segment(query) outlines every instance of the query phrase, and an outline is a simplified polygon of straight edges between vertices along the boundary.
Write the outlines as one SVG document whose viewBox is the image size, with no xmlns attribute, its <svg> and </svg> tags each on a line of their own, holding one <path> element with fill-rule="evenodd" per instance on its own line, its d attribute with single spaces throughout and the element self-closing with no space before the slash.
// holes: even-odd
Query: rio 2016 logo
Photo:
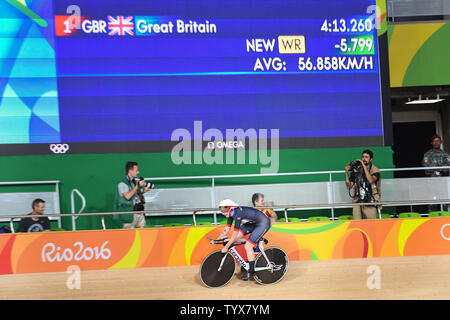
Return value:
<svg viewBox="0 0 450 320">
<path fill-rule="evenodd" d="M 74 260 L 79 261 L 85 260 L 86 261 L 103 259 L 104 260 L 108 260 L 111 256 L 111 250 L 107 248 L 108 241 L 104 242 L 100 247 L 98 246 L 92 248 L 87 246 L 86 248 L 82 242 L 78 241 L 73 244 L 74 251 L 72 248 L 65 248 L 63 249 L 59 246 L 57 246 L 53 243 L 48 243 L 43 246 L 41 254 L 42 258 L 42 262 L 50 262 L 50 263 L 63 261 L 70 262 Z"/>
</svg>

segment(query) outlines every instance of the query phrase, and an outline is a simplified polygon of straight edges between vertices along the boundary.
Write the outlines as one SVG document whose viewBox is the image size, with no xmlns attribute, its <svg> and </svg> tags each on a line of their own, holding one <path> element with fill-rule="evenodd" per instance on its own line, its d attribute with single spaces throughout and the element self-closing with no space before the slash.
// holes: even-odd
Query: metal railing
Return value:
<svg viewBox="0 0 450 320">
<path fill-rule="evenodd" d="M 82 202 L 82 204 L 81 208 L 78 212 L 78 214 L 82 212 L 85 209 L 86 205 L 86 200 L 85 198 L 78 189 L 73 189 L 71 192 L 71 208 L 72 214 L 75 214 L 75 200 L 74 195 L 77 194 L 80 198 Z M 72 216 L 72 230 L 75 231 L 76 229 L 76 221 L 78 218 L 78 216 Z"/>
<path fill-rule="evenodd" d="M 41 215 L 48 217 L 57 217 L 60 226 L 62 217 L 71 217 L 73 218 L 83 216 L 102 216 L 101 223 L 104 230 L 106 229 L 105 220 L 105 216 L 121 214 L 144 214 L 150 217 L 157 216 L 186 215 L 187 212 L 192 212 L 194 227 L 197 223 L 196 216 L 200 214 L 214 214 L 214 220 L 213 224 L 217 224 L 217 220 L 216 215 L 221 212 L 215 206 L 215 188 L 217 179 L 264 177 L 300 176 L 311 175 L 328 175 L 328 180 L 331 189 L 333 188 L 333 183 L 338 181 L 344 183 L 342 180 L 333 180 L 333 175 L 338 174 L 345 174 L 345 170 L 339 170 L 335 171 L 296 172 L 286 173 L 249 174 L 241 175 L 222 175 L 200 176 L 169 177 L 149 178 L 145 178 L 145 180 L 156 181 L 197 180 L 211 179 L 212 204 L 210 208 L 194 208 L 172 209 L 150 210 L 134 212 L 118 212 L 96 213 L 75 213 L 74 207 L 71 214 L 57 214 Z M 334 213 L 334 209 L 339 208 L 350 208 L 354 206 L 380 205 L 385 206 L 402 206 L 425 205 L 440 204 L 442 209 L 442 204 L 450 204 L 450 197 L 443 199 L 433 200 L 390 201 L 375 203 L 335 203 L 334 195 L 334 191 L 331 190 L 331 203 L 308 204 L 298 205 L 279 205 L 266 207 L 278 211 L 283 211 L 287 223 L 288 221 L 288 210 L 323 209 L 331 209 L 331 220 L 335 220 Z M 426 167 L 404 168 L 380 169 L 380 172 L 417 171 L 432 170 L 449 170 L 450 166 L 445 167 Z M 15 219 L 32 218 L 32 216 L 13 215 L 9 216 L 4 215 L 2 219 L 10 219 L 11 232 L 15 232 L 13 224 Z M 378 210 L 379 219 L 382 211 Z M 22 184 L 25 182 L 16 182 L 16 184 Z M 73 230 L 75 230 L 75 224 L 73 224 Z M 71 197 L 74 196 L 72 191 Z M 59 187 L 59 181 L 54 181 L 58 183 Z M 59 191 L 57 186 L 56 190 Z"/>
<path fill-rule="evenodd" d="M 288 216 L 288 209 L 297 209 L 316 208 L 316 209 L 333 207 L 334 208 L 346 208 L 356 206 L 366 206 L 370 205 L 383 206 L 398 206 L 419 205 L 450 204 L 450 199 L 443 199 L 431 201 L 427 200 L 409 201 L 395 201 L 371 203 L 352 203 L 320 204 L 273 206 L 266 207 L 273 210 L 283 210 L 286 221 L 283 223 L 289 223 Z M 60 214 L 39 215 L 39 217 L 59 217 L 59 218 L 75 216 L 86 216 L 90 217 L 97 216 L 101 216 L 103 230 L 106 230 L 105 224 L 104 220 L 105 216 L 121 215 L 126 214 L 142 214 L 158 216 L 163 213 L 192 212 L 192 215 L 194 226 L 197 226 L 196 215 L 204 213 L 210 214 L 210 212 L 221 212 L 216 208 L 192 208 L 190 209 L 168 210 L 132 211 L 134 212 L 115 212 L 93 213 L 82 213 Z M 15 234 L 14 226 L 13 224 L 15 219 L 24 219 L 36 217 L 31 215 L 25 216 L 3 216 L 6 218 L 10 219 L 10 224 L 11 232 Z M 381 219 L 381 211 L 377 210 L 379 214 L 378 219 Z"/>
<path fill-rule="evenodd" d="M 447 20 L 450 13 L 450 0 L 430 0 L 426 1 L 420 0 L 386 0 L 387 17 L 387 21 L 391 23 L 397 23 L 401 22 L 405 23 L 413 23 L 429 21 L 436 21 Z"/>
<path fill-rule="evenodd" d="M 331 216 L 334 220 L 334 206 L 331 205 L 335 203 L 335 192 L 333 182 L 344 181 L 342 180 L 333 180 L 333 175 L 341 174 L 345 174 L 345 170 L 336 170 L 334 171 L 324 171 L 302 172 L 278 173 L 254 174 L 219 175 L 199 176 L 162 177 L 148 178 L 144 178 L 145 180 L 154 182 L 157 181 L 172 181 L 193 180 L 211 180 L 210 188 L 211 198 L 211 207 L 216 206 L 216 183 L 218 179 L 241 178 L 277 177 L 299 176 L 316 175 L 328 175 L 327 179 L 330 187 L 329 194 L 330 202 L 320 208 L 331 209 Z M 450 166 L 441 166 L 437 167 L 423 167 L 401 168 L 378 169 L 382 172 L 397 172 L 418 171 L 449 170 Z M 217 223 L 216 218 L 214 215 L 214 223 Z M 305 208 L 311 208 L 309 205 Z"/>
</svg>

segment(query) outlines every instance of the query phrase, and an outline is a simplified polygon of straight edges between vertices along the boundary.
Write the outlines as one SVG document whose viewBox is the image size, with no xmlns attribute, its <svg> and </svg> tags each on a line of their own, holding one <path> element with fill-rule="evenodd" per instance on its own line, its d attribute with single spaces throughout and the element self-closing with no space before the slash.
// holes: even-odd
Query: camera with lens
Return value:
<svg viewBox="0 0 450 320">
<path fill-rule="evenodd" d="M 350 171 L 357 172 L 362 169 L 362 165 L 360 161 L 358 161 L 354 160 L 349 163 L 350 167 Z"/>
<path fill-rule="evenodd" d="M 137 195 L 139 199 L 139 202 L 134 205 L 134 211 L 142 211 L 144 210 L 145 198 L 141 189 L 141 187 L 138 187 L 137 191 Z M 146 188 L 150 189 L 154 188 L 154 184 L 150 182 L 146 183 L 145 183 L 143 187 Z M 140 181 L 144 181 L 144 178 L 142 177 L 138 178 L 140 179 L 135 179 L 135 184 L 138 185 Z"/>
<path fill-rule="evenodd" d="M 154 184 L 150 182 L 146 182 L 143 187 L 145 188 L 152 189 L 153 189 L 155 185 Z M 140 182 L 138 181 L 144 181 L 144 178 L 143 177 L 139 177 L 139 180 L 135 182 L 138 183 Z"/>
</svg>

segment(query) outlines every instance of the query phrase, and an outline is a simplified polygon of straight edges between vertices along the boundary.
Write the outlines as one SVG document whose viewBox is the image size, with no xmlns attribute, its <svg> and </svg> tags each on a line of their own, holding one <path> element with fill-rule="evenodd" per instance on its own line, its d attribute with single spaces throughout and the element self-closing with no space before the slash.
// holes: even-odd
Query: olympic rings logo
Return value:
<svg viewBox="0 0 450 320">
<path fill-rule="evenodd" d="M 49 146 L 51 151 L 56 154 L 62 154 L 66 153 L 69 149 L 69 145 L 67 144 L 50 144 L 50 146 Z"/>
</svg>

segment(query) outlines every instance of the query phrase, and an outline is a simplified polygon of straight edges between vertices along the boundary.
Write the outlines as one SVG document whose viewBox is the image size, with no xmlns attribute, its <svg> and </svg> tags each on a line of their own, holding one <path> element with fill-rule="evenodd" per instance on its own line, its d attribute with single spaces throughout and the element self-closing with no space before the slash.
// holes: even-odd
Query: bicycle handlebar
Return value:
<svg viewBox="0 0 450 320">
<path fill-rule="evenodd" d="M 229 239 L 227 238 L 222 239 L 218 240 L 214 240 L 214 239 L 208 237 L 208 239 L 212 245 L 215 244 L 221 244 L 225 246 L 226 244 L 227 242 L 228 244 Z M 245 243 L 247 242 L 243 241 L 245 242 L 235 242 L 231 245 L 233 246 L 246 244 Z"/>
</svg>

